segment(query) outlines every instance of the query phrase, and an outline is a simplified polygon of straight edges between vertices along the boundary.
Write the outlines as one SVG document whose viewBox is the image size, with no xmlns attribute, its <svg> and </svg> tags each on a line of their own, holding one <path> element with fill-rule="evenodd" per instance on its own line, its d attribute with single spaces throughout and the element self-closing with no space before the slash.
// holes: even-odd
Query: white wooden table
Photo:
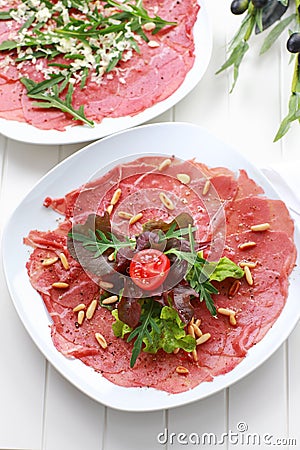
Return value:
<svg viewBox="0 0 300 450">
<path fill-rule="evenodd" d="M 0 275 L 0 315 L 1 319 L 0 334 L 0 449 L 53 450 L 141 450 L 195 448 L 213 448 L 212 442 L 207 441 L 205 445 L 183 444 L 188 439 L 178 433 L 186 433 L 187 437 L 192 433 L 213 433 L 219 438 L 215 448 L 226 449 L 300 448 L 300 325 L 296 328 L 289 338 L 271 358 L 253 373 L 231 387 L 207 399 L 167 411 L 144 413 L 129 413 L 113 410 L 95 402 L 80 392 L 65 380 L 44 358 L 25 331 L 15 311 L 6 287 L 2 269 Z M 157 118 L 154 122 L 174 120 L 200 124 L 220 138 L 238 149 L 258 166 L 264 166 L 272 162 L 286 161 L 299 159 L 300 127 L 295 125 L 286 137 L 276 144 L 272 142 L 281 117 L 285 114 L 291 79 L 292 66 L 288 67 L 288 59 L 284 39 L 262 58 L 258 56 L 262 39 L 257 39 L 241 68 L 241 75 L 234 92 L 229 94 L 231 79 L 229 73 L 215 76 L 215 72 L 224 61 L 226 43 L 240 24 L 240 19 L 229 13 L 229 1 L 209 1 L 207 6 L 211 15 L 214 38 L 214 47 L 211 63 L 205 76 L 193 92 L 174 108 Z M 85 145 L 59 146 L 39 146 L 24 144 L 0 136 L 0 190 L 1 226 L 22 197 L 42 175 L 60 161 Z M 257 446 L 253 440 L 248 445 L 234 442 L 234 436 L 221 442 L 222 433 L 235 432 L 244 425 L 250 433 L 261 436 L 261 444 Z M 168 440 L 168 444 L 159 443 L 157 437 L 166 427 L 170 433 L 176 433 L 176 438 Z M 291 439 L 291 445 L 287 446 L 287 439 Z"/>
</svg>

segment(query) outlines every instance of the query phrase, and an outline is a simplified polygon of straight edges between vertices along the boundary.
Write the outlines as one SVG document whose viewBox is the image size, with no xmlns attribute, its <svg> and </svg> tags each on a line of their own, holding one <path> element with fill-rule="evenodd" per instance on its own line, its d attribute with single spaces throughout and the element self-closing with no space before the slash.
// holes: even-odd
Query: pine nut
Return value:
<svg viewBox="0 0 300 450">
<path fill-rule="evenodd" d="M 159 43 L 157 41 L 151 40 L 148 42 L 148 46 L 152 48 L 154 48 L 159 47 Z"/>
<path fill-rule="evenodd" d="M 229 321 L 231 325 L 235 326 L 236 324 L 236 312 L 230 309 L 224 308 L 218 308 L 218 313 L 219 313 L 228 317 L 229 317 Z"/>
<path fill-rule="evenodd" d="M 59 257 L 63 266 L 65 270 L 69 270 L 69 263 L 66 256 L 62 251 L 59 255 Z"/>
<path fill-rule="evenodd" d="M 129 221 L 129 225 L 131 225 L 135 223 L 140 220 L 143 216 L 143 214 L 141 213 L 139 213 L 131 217 Z"/>
<path fill-rule="evenodd" d="M 192 352 L 192 356 L 194 361 L 197 362 L 198 360 L 198 355 L 196 350 L 195 348 Z"/>
<path fill-rule="evenodd" d="M 247 266 L 251 269 L 251 268 L 255 268 L 257 266 L 257 262 L 245 261 L 241 261 L 239 264 L 240 267 L 243 268 Z"/>
<path fill-rule="evenodd" d="M 223 308 L 222 307 L 218 308 L 217 312 L 221 314 L 226 316 L 235 315 L 236 313 L 235 311 L 227 308 Z"/>
<path fill-rule="evenodd" d="M 268 223 L 264 223 L 260 224 L 254 225 L 250 227 L 251 231 L 256 232 L 265 231 L 269 229 L 270 228 L 270 224 Z"/>
<path fill-rule="evenodd" d="M 166 159 L 160 163 L 158 167 L 158 171 L 162 171 L 166 168 L 170 166 L 172 162 L 171 159 L 168 158 Z"/>
<path fill-rule="evenodd" d="M 65 289 L 69 287 L 69 284 L 64 282 L 54 282 L 53 284 L 52 282 L 52 287 L 61 289 Z"/>
<path fill-rule="evenodd" d="M 73 308 L 73 312 L 78 312 L 85 309 L 86 307 L 87 306 L 83 303 L 82 303 L 80 304 L 79 304 Z"/>
<path fill-rule="evenodd" d="M 184 173 L 180 173 L 176 175 L 178 180 L 183 184 L 189 184 L 191 179 L 189 175 Z"/>
<path fill-rule="evenodd" d="M 253 284 L 253 279 L 250 268 L 247 266 L 244 267 L 245 277 L 247 282 L 251 287 Z"/>
<path fill-rule="evenodd" d="M 178 354 L 178 353 L 180 349 L 181 348 L 176 348 L 173 350 L 173 354 Z"/>
<path fill-rule="evenodd" d="M 85 317 L 85 312 L 82 310 L 81 309 L 78 313 L 77 320 L 78 324 L 81 325 L 82 325 L 83 322 Z"/>
<path fill-rule="evenodd" d="M 238 246 L 238 247 L 240 250 L 244 250 L 255 247 L 256 246 L 256 242 L 252 241 L 248 241 L 248 242 L 243 243 Z"/>
<path fill-rule="evenodd" d="M 129 220 L 134 216 L 131 214 L 123 211 L 119 211 L 118 214 L 119 217 L 126 220 Z"/>
<path fill-rule="evenodd" d="M 206 334 L 201 334 L 203 335 L 196 340 L 196 345 L 200 345 L 206 342 L 211 338 L 211 334 L 209 333 L 204 333 Z"/>
<path fill-rule="evenodd" d="M 96 299 L 94 299 L 89 305 L 86 312 L 86 318 L 90 320 L 93 316 L 97 307 L 97 303 L 98 303 Z"/>
<path fill-rule="evenodd" d="M 112 252 L 110 255 L 109 254 L 107 258 L 108 260 L 109 261 L 111 262 L 114 261 L 115 257 L 115 252 Z"/>
<path fill-rule="evenodd" d="M 152 22 L 148 22 L 143 25 L 143 29 L 146 31 L 150 31 L 154 30 L 156 26 L 155 23 Z"/>
<path fill-rule="evenodd" d="M 203 188 L 202 195 L 204 196 L 208 194 L 210 188 L 211 182 L 208 178 L 205 183 Z"/>
<path fill-rule="evenodd" d="M 195 337 L 195 331 L 193 326 L 194 325 L 190 323 L 188 326 L 188 329 L 187 330 L 189 335 L 193 337 L 194 339 Z"/>
<path fill-rule="evenodd" d="M 203 333 L 202 332 L 199 327 L 195 324 L 193 324 L 193 325 L 195 336 L 200 337 L 201 337 Z"/>
<path fill-rule="evenodd" d="M 95 337 L 100 346 L 104 349 L 108 348 L 107 347 L 107 343 L 104 337 L 101 333 L 97 332 L 95 333 Z"/>
<path fill-rule="evenodd" d="M 229 290 L 228 295 L 229 297 L 233 297 L 238 293 L 241 283 L 239 280 L 234 280 L 234 281 L 231 286 Z"/>
<path fill-rule="evenodd" d="M 111 204 L 106 208 L 106 212 L 107 211 L 109 215 L 111 215 L 114 207 L 115 206 Z"/>
<path fill-rule="evenodd" d="M 195 323 L 199 328 L 201 324 L 201 319 L 198 318 L 195 322 Z"/>
<path fill-rule="evenodd" d="M 176 372 L 179 374 L 183 374 L 185 375 L 189 373 L 189 371 L 186 367 L 182 366 L 177 366 L 176 368 Z"/>
<path fill-rule="evenodd" d="M 117 295 L 113 295 L 109 297 L 108 297 L 101 301 L 103 302 L 100 302 L 104 305 L 108 305 L 116 303 L 118 301 L 118 297 Z"/>
<path fill-rule="evenodd" d="M 43 266 L 49 266 L 53 264 L 58 261 L 58 257 L 51 257 L 53 258 L 48 258 L 43 260 L 42 263 Z"/>
<path fill-rule="evenodd" d="M 107 289 L 111 289 L 115 286 L 112 283 L 104 281 L 100 281 L 99 285 L 102 289 L 107 290 Z"/>
<path fill-rule="evenodd" d="M 174 205 L 170 198 L 163 192 L 162 191 L 159 195 L 159 197 L 161 201 L 166 208 L 170 210 L 174 210 Z"/>
<path fill-rule="evenodd" d="M 120 198 L 122 192 L 120 188 L 118 188 L 114 193 L 111 200 L 110 204 L 112 205 L 116 205 Z"/>
<path fill-rule="evenodd" d="M 237 322 L 236 323 L 236 319 L 235 315 L 231 314 L 229 317 L 229 321 L 231 325 L 235 326 Z"/>
</svg>

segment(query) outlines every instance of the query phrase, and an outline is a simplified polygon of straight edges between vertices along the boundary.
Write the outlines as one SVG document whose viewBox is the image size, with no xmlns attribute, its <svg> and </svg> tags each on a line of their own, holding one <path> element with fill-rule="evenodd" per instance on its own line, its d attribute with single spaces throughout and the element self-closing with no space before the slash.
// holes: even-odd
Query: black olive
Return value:
<svg viewBox="0 0 300 450">
<path fill-rule="evenodd" d="M 256 23 L 255 32 L 257 35 L 266 29 L 271 26 L 283 16 L 287 10 L 288 9 L 289 1 L 288 1 L 286 6 L 283 5 L 283 4 L 276 0 L 270 0 L 267 4 L 263 9 L 262 14 L 262 30 Z"/>
<path fill-rule="evenodd" d="M 293 33 L 289 38 L 287 42 L 287 47 L 288 51 L 292 53 L 296 53 L 300 52 L 300 34 L 298 31 L 297 33 Z"/>
<path fill-rule="evenodd" d="M 236 15 L 243 14 L 247 9 L 249 4 L 249 0 L 233 0 L 231 4 L 231 12 Z"/>
<path fill-rule="evenodd" d="M 252 0 L 252 2 L 255 8 L 260 9 L 264 7 L 268 2 L 268 0 Z"/>
</svg>

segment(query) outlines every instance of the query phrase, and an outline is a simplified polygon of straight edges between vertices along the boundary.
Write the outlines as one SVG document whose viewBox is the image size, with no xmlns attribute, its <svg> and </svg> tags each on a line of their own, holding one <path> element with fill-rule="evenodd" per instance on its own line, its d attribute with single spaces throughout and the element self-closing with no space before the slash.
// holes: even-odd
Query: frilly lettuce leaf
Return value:
<svg viewBox="0 0 300 450">
<path fill-rule="evenodd" d="M 148 336 L 145 334 L 143 338 L 143 352 L 156 353 L 159 349 L 163 349 L 166 353 L 172 353 L 177 348 L 181 348 L 190 353 L 196 346 L 195 338 L 187 334 L 184 329 L 185 325 L 180 319 L 177 312 L 173 307 L 165 306 L 160 309 L 155 307 L 156 314 L 152 318 L 156 325 L 155 327 L 151 327 Z M 125 339 L 127 334 L 131 332 L 133 329 L 119 319 L 117 308 L 111 312 L 116 321 L 111 325 L 115 336 Z"/>
<path fill-rule="evenodd" d="M 112 312 L 113 317 L 117 320 L 112 324 L 112 326 L 113 332 L 115 336 L 124 339 L 126 335 L 132 331 L 132 328 L 125 323 L 120 320 L 118 316 L 118 310 L 116 309 L 115 308 Z"/>
<path fill-rule="evenodd" d="M 156 353 L 159 349 L 163 349 L 166 353 L 172 353 L 177 348 L 181 348 L 188 352 L 190 352 L 195 349 L 196 345 L 195 339 L 184 331 L 185 324 L 180 319 L 177 312 L 172 307 L 164 306 L 161 310 L 160 316 L 154 319 L 158 327 L 150 331 L 151 341 L 146 337 L 143 341 L 145 345 L 143 351 L 151 353 Z"/>
<path fill-rule="evenodd" d="M 242 268 L 241 268 L 232 261 L 226 257 L 222 257 L 216 265 L 215 269 L 214 270 L 211 274 L 209 278 L 210 281 L 217 281 L 221 282 L 227 278 L 241 278 L 244 276 L 244 272 Z"/>
</svg>

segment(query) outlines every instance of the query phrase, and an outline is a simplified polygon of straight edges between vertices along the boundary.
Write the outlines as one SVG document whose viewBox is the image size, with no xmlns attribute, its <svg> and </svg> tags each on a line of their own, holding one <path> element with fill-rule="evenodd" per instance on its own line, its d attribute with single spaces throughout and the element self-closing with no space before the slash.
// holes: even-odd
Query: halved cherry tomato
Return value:
<svg viewBox="0 0 300 450">
<path fill-rule="evenodd" d="M 144 290 L 151 291 L 156 289 L 163 283 L 167 276 L 168 272 L 170 268 L 170 261 L 166 255 L 159 250 L 150 248 L 142 250 L 135 254 L 131 261 L 129 270 L 130 276 L 135 284 L 139 287 Z"/>
</svg>

